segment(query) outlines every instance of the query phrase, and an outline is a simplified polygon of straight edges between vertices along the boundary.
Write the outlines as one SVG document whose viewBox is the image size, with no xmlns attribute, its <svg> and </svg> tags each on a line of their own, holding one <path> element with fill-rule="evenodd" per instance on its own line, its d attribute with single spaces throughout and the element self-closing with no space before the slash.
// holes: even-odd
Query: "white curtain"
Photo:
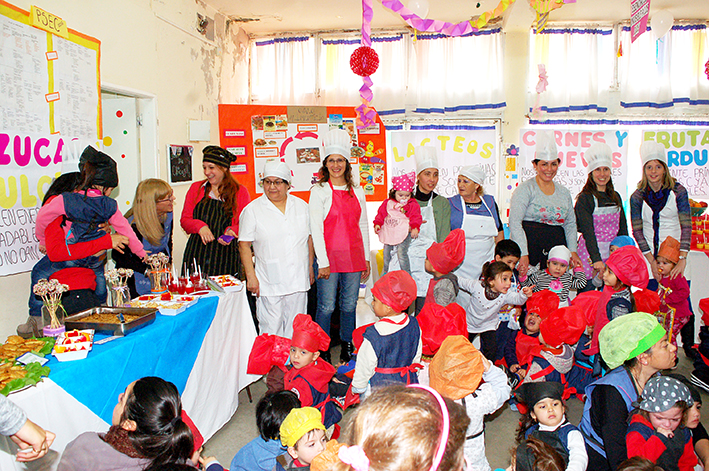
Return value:
<svg viewBox="0 0 709 471">
<path fill-rule="evenodd" d="M 503 37 L 500 27 L 489 30 L 485 30 L 463 37 L 449 37 L 437 34 L 431 35 L 419 35 L 411 48 L 408 84 L 408 94 L 407 103 L 420 113 L 443 113 L 472 112 L 478 110 L 488 110 L 505 107 L 503 64 Z"/>
<path fill-rule="evenodd" d="M 320 104 L 334 106 L 356 106 L 360 105 L 359 89 L 362 85 L 362 77 L 355 75 L 350 68 L 350 56 L 360 44 L 360 39 L 348 38 L 329 38 L 321 40 L 319 76 L 320 76 Z M 372 88 L 374 96 L 372 104 L 380 114 L 403 113 L 405 103 L 406 83 L 406 43 L 408 35 L 399 34 L 392 36 L 382 36 L 372 37 L 372 48 L 377 52 L 379 59 L 379 67 L 371 77 L 374 84 Z"/>
<path fill-rule="evenodd" d="M 311 36 L 278 38 L 251 41 L 251 98 L 253 103 L 265 104 L 312 105 L 316 104 L 316 77 L 317 67 L 315 49 L 316 42 Z"/>
<path fill-rule="evenodd" d="M 530 32 L 529 68 L 528 73 L 528 103 L 530 110 L 538 103 L 545 112 L 552 113 L 584 112 L 593 111 L 606 112 L 608 105 L 608 96 L 613 80 L 614 60 L 615 54 L 613 32 L 612 28 L 556 28 L 550 27 L 539 33 Z M 536 90 L 539 79 L 538 64 L 545 64 L 548 80 L 547 90 L 538 96 Z"/>
<path fill-rule="evenodd" d="M 620 36 L 624 55 L 619 58 L 619 76 L 621 91 L 621 105 L 625 108 L 668 108 L 679 104 L 690 105 L 709 105 L 709 81 L 703 71 L 709 49 L 706 23 L 695 25 L 676 25 L 662 38 L 657 40 L 651 30 L 643 34 L 631 44 L 629 27 L 623 27 Z"/>
</svg>

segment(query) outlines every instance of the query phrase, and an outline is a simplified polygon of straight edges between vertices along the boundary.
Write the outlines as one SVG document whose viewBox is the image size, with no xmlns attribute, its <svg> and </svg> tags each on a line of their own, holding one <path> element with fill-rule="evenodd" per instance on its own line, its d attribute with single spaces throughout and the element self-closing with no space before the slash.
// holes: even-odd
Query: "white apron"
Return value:
<svg viewBox="0 0 709 471">
<path fill-rule="evenodd" d="M 463 211 L 463 219 L 462 228 L 465 234 L 465 257 L 463 263 L 454 272 L 457 277 L 476 281 L 480 279 L 484 263 L 494 260 L 495 246 L 495 238 L 499 232 L 494 219 L 492 211 L 483 198 L 480 199 L 490 215 L 489 216 L 473 215 L 467 214 L 465 203 L 460 195 L 458 195 Z M 458 304 L 465 307 L 469 304 L 470 295 L 461 289 L 458 294 Z"/>
<path fill-rule="evenodd" d="M 425 207 L 421 208 L 422 220 L 426 222 L 421 225 L 418 238 L 412 239 L 408 251 L 410 264 L 411 274 L 417 285 L 417 297 L 425 297 L 432 275 L 425 271 L 426 250 L 436 241 L 436 228 L 432 204 L 433 196 L 432 196 Z"/>
</svg>

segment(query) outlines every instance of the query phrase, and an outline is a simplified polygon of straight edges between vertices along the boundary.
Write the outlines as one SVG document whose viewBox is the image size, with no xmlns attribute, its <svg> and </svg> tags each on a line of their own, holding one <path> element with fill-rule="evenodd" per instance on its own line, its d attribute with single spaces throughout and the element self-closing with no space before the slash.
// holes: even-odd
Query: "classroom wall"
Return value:
<svg viewBox="0 0 709 471">
<path fill-rule="evenodd" d="M 231 102 L 243 102 L 246 93 L 247 35 L 235 25 L 231 25 L 227 31 L 216 31 L 216 46 L 202 41 L 195 29 L 198 13 L 214 18 L 216 12 L 197 0 L 9 0 L 26 11 L 33 4 L 64 19 L 70 28 L 101 40 L 101 82 L 156 96 L 158 123 L 158 147 L 155 151 L 159 159 L 160 177 L 167 180 L 166 149 L 169 144 L 192 144 L 196 150 L 192 174 L 201 179 L 201 149 L 210 143 L 204 142 L 188 143 L 188 120 L 211 120 L 211 143 L 219 143 L 217 106 L 221 91 L 221 76 L 229 77 L 232 84 L 224 93 L 224 98 Z M 0 340 L 15 332 L 16 326 L 26 320 L 30 281 L 29 273 L 0 277 L 0 290 L 3 300 L 0 318 Z M 179 263 L 186 243 L 186 235 L 177 225 L 174 235 L 174 250 Z M 174 185 L 176 197 L 175 217 L 179 220 L 188 184 Z"/>
</svg>

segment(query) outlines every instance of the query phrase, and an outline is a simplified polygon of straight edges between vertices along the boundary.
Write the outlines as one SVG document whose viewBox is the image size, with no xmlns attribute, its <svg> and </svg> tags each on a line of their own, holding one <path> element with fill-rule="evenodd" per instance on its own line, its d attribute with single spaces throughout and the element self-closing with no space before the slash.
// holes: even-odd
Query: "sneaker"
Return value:
<svg viewBox="0 0 709 471">
<path fill-rule="evenodd" d="M 707 392 L 709 392 L 709 381 L 704 381 L 694 374 L 698 371 L 696 370 L 691 374 L 690 379 L 690 381 L 693 385 L 698 387 L 702 389 Z M 706 380 L 706 378 L 702 378 L 704 379 Z"/>
<path fill-rule="evenodd" d="M 520 411 L 519 410 L 516 403 L 512 402 L 510 402 L 510 409 L 516 412 Z"/>
<path fill-rule="evenodd" d="M 41 316 L 29 316 L 27 322 L 18 326 L 16 330 L 19 336 L 26 339 L 34 337 L 38 338 L 43 337 L 42 330 L 44 326 L 42 320 Z"/>
</svg>

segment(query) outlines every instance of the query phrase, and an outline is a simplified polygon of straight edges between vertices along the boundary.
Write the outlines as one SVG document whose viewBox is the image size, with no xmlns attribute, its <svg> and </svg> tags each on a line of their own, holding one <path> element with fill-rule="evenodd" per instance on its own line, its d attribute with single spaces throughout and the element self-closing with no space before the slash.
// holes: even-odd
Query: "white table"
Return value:
<svg viewBox="0 0 709 471">
<path fill-rule="evenodd" d="M 246 374 L 247 360 L 257 333 L 255 329 L 244 290 L 220 296 L 216 314 L 206 334 L 182 395 L 183 406 L 206 440 L 230 420 L 237 408 L 239 391 L 260 377 Z M 104 432 L 110 428 L 108 424 L 51 380 L 47 378 L 35 387 L 10 395 L 10 399 L 25 410 L 29 419 L 46 429 L 56 433 L 57 437 L 48 454 L 40 460 L 28 464 L 16 463 L 14 455 L 18 448 L 9 438 L 0 436 L 0 470 L 22 469 L 51 470 L 56 468 L 61 453 L 69 442 L 82 433 L 89 431 Z"/>
</svg>

